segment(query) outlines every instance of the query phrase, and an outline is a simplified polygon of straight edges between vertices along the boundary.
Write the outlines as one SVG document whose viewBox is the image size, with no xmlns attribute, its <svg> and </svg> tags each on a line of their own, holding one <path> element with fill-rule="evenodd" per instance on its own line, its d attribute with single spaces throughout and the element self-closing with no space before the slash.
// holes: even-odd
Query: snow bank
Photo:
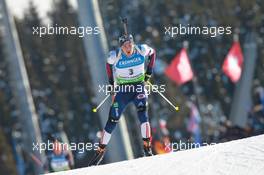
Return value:
<svg viewBox="0 0 264 175">
<path fill-rule="evenodd" d="M 175 175 L 173 174 L 182 175 L 247 175 L 264 175 L 264 135 L 257 136 L 248 138 L 204 147 L 162 155 L 137 159 L 93 167 L 84 168 L 68 171 L 50 174 L 51 175 Z"/>
</svg>

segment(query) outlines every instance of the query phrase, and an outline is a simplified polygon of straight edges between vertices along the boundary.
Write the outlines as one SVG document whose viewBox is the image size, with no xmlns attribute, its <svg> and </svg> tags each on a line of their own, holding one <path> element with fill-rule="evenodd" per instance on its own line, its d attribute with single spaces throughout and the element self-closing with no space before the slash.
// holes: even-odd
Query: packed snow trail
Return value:
<svg viewBox="0 0 264 175">
<path fill-rule="evenodd" d="M 194 149 L 167 154 L 154 156 L 119 162 L 100 166 L 77 169 L 73 170 L 50 174 L 51 175 L 264 175 L 264 134 L 259 136 L 257 136 L 239 140 L 223 143 L 211 146 L 206 146 Z"/>
</svg>

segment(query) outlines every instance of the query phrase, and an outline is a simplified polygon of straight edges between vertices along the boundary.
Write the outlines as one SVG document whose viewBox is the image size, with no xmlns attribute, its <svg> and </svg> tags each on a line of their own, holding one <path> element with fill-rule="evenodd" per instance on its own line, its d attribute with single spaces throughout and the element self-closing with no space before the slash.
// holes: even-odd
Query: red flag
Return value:
<svg viewBox="0 0 264 175">
<path fill-rule="evenodd" d="M 174 81 L 179 85 L 181 85 L 189 81 L 193 78 L 193 73 L 188 56 L 185 48 L 184 48 L 179 52 L 181 53 L 177 54 L 170 64 L 165 70 L 165 74 L 172 80 Z"/>
<path fill-rule="evenodd" d="M 234 42 L 226 57 L 222 66 L 222 69 L 225 74 L 230 78 L 233 83 L 237 82 L 240 78 L 242 70 L 243 58 L 243 56 L 241 48 L 239 42 Z"/>
</svg>

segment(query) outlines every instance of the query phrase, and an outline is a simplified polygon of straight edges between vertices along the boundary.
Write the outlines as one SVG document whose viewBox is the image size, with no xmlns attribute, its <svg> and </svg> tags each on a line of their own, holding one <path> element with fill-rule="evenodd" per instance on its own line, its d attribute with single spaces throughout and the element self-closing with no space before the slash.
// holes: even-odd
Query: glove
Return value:
<svg viewBox="0 0 264 175">
<path fill-rule="evenodd" d="M 114 86 L 115 85 L 108 85 L 107 88 L 107 92 L 111 95 L 115 95 Z"/>
<path fill-rule="evenodd" d="M 145 80 L 145 82 L 149 81 L 149 80 L 151 77 L 151 75 L 146 73 L 145 76 L 144 82 Z"/>
</svg>

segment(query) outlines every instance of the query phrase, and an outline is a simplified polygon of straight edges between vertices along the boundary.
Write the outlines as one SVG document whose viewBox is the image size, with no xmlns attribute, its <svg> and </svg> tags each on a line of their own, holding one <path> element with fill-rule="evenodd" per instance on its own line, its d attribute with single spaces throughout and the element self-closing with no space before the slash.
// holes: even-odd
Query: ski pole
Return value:
<svg viewBox="0 0 264 175">
<path fill-rule="evenodd" d="M 122 18 L 121 16 L 121 20 L 123 24 L 124 30 L 125 35 L 128 36 L 128 27 L 127 29 L 128 22 L 127 18 Z"/>
<path fill-rule="evenodd" d="M 110 96 L 110 92 L 100 103 L 95 109 L 94 107 L 92 111 L 95 113 L 97 112 L 97 111 L 104 103 Z"/>
<path fill-rule="evenodd" d="M 177 111 L 179 110 L 179 107 L 174 105 L 171 101 L 167 98 L 156 88 L 155 89 L 162 98 L 166 101 L 168 101 L 166 102 L 170 105 Z M 152 82 L 151 84 L 148 80 L 147 83 L 153 88 L 154 88 Z"/>
</svg>

